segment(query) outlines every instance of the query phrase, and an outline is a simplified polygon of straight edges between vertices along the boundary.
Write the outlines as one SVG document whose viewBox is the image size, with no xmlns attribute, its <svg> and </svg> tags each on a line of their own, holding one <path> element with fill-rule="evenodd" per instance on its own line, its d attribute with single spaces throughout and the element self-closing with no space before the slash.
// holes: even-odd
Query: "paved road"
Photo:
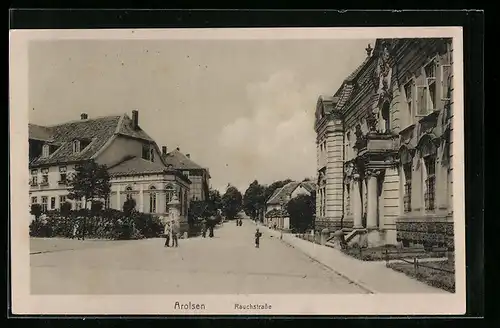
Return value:
<svg viewBox="0 0 500 328">
<path fill-rule="evenodd" d="M 256 249 L 253 243 L 254 225 L 247 221 L 242 227 L 238 227 L 232 222 L 228 222 L 218 229 L 214 238 L 194 238 L 180 241 L 180 248 L 163 248 L 164 240 L 159 239 L 119 242 L 84 242 L 90 246 L 68 247 L 59 251 L 31 254 L 31 290 L 33 294 L 219 294 L 314 293 L 364 293 L 364 291 L 298 251 L 269 236 L 264 234 L 260 248 Z"/>
</svg>

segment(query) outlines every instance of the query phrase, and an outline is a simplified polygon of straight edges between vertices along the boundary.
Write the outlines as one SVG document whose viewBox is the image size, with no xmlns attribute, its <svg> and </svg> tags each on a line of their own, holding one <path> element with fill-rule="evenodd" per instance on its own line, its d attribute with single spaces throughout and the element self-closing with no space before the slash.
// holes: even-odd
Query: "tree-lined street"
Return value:
<svg viewBox="0 0 500 328">
<path fill-rule="evenodd" d="M 50 251 L 58 248 L 53 245 L 44 248 L 44 243 L 55 243 L 54 240 L 32 240 L 33 247 L 47 251 L 30 255 L 31 263 L 31 289 L 33 294 L 199 294 L 248 293 L 252 294 L 267 293 L 364 293 L 365 291 L 311 259 L 299 251 L 264 233 L 259 250 L 255 248 L 253 238 L 256 226 L 248 220 L 243 220 L 243 226 L 239 227 L 231 220 L 215 231 L 215 237 L 211 239 L 198 237 L 179 241 L 179 248 L 163 248 L 164 240 L 159 238 L 134 241 L 85 241 L 77 247 L 70 243 L 57 251 Z"/>
</svg>

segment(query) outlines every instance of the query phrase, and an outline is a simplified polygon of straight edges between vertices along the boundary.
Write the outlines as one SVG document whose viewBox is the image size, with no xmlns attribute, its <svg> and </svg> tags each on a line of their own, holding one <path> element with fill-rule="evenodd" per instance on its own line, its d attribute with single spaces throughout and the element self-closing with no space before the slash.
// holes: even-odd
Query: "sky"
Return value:
<svg viewBox="0 0 500 328">
<path fill-rule="evenodd" d="M 79 40 L 31 41 L 29 48 L 29 123 L 50 125 L 78 119 L 83 112 L 93 117 L 126 113 L 130 116 L 133 109 L 139 110 L 139 125 L 161 146 L 166 145 L 170 151 L 177 147 L 184 153 L 189 153 L 194 161 L 210 170 L 212 187 L 223 192 L 229 183 L 243 192 L 254 179 L 265 185 L 286 178 L 297 180 L 316 176 L 316 153 L 314 125 L 314 112 L 318 97 L 323 94 L 333 95 L 346 77 L 366 58 L 365 47 L 374 40 L 322 40 Z"/>
</svg>

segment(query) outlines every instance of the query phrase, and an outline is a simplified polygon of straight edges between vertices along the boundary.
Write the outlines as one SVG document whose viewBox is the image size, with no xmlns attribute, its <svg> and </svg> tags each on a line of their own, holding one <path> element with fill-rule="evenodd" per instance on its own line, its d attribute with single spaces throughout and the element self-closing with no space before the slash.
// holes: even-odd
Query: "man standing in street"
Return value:
<svg viewBox="0 0 500 328">
<path fill-rule="evenodd" d="M 170 247 L 170 239 L 171 229 L 171 225 L 170 221 L 167 221 L 165 227 L 164 234 L 166 239 L 164 247 Z"/>
<path fill-rule="evenodd" d="M 176 219 L 173 223 L 172 229 L 173 247 L 178 247 L 178 239 L 180 232 L 180 225 L 178 221 Z"/>
</svg>

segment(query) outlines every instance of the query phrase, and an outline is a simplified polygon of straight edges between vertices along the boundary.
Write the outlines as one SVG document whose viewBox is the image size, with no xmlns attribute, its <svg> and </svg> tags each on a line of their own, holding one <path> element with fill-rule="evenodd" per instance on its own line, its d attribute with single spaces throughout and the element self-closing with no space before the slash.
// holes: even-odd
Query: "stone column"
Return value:
<svg viewBox="0 0 500 328">
<path fill-rule="evenodd" d="M 121 210 L 122 210 L 122 206 L 120 200 L 120 188 L 121 187 L 117 186 L 116 193 L 116 208 L 114 209 Z"/>
<path fill-rule="evenodd" d="M 140 185 L 138 207 L 139 205 L 139 212 L 144 213 L 144 199 L 143 186 L 141 183 Z"/>
<path fill-rule="evenodd" d="M 379 172 L 370 170 L 366 172 L 367 184 L 367 229 L 375 229 L 378 227 L 377 222 L 378 201 L 377 178 Z"/>
<path fill-rule="evenodd" d="M 352 210 L 354 223 L 352 227 L 356 229 L 363 228 L 362 223 L 362 205 L 359 185 L 360 179 L 360 178 L 359 174 L 354 174 L 353 177 L 353 183 L 351 199 L 352 203 Z"/>
<path fill-rule="evenodd" d="M 340 118 L 333 118 L 328 124 L 326 134 L 326 168 L 327 166 L 326 172 L 325 205 L 326 209 L 325 213 L 329 224 L 328 226 L 338 228 L 342 219 L 343 213 L 342 209 L 343 195 L 343 188 L 344 178 L 343 174 L 344 158 L 343 145 L 344 139 L 343 123 Z"/>
</svg>

